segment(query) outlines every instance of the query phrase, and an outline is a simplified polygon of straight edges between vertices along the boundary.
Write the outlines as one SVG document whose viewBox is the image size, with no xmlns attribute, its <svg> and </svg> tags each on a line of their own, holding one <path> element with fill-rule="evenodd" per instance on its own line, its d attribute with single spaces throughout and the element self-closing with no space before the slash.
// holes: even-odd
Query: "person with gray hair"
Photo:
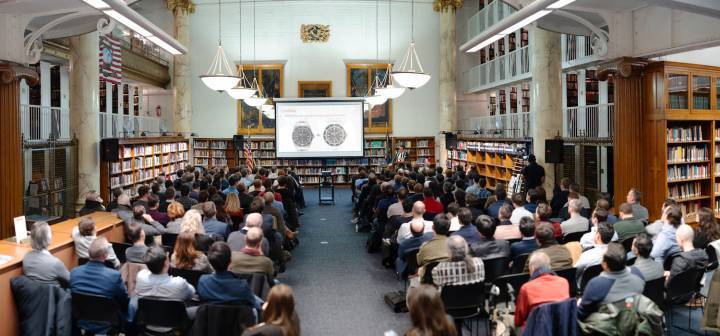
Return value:
<svg viewBox="0 0 720 336">
<path fill-rule="evenodd" d="M 581 213 L 582 209 L 582 202 L 578 199 L 572 199 L 568 201 L 568 210 L 570 217 L 568 220 L 562 222 L 561 225 L 563 235 L 567 235 L 571 233 L 580 232 L 585 232 L 589 230 L 589 221 L 587 218 L 583 217 Z"/>
<path fill-rule="evenodd" d="M 451 285 L 464 285 L 476 283 L 484 281 L 484 265 L 481 259 L 470 255 L 468 245 L 462 236 L 457 235 L 455 236 L 450 236 L 447 240 L 448 253 L 451 260 L 439 262 L 432 272 L 433 283 L 439 287 Z"/>
<path fill-rule="evenodd" d="M 52 238 L 52 233 L 47 222 L 40 221 L 33 223 L 30 233 L 32 250 L 25 255 L 22 263 L 24 275 L 32 280 L 46 284 L 60 285 L 64 287 L 69 283 L 70 277 L 69 271 L 61 261 L 50 253 L 47 249 L 51 242 Z"/>
<path fill-rule="evenodd" d="M 531 277 L 529 281 L 522 285 L 516 301 L 515 320 L 515 326 L 519 327 L 523 326 L 532 309 L 537 306 L 546 303 L 561 301 L 569 298 L 569 283 L 565 278 L 555 275 L 551 268 L 551 259 L 545 252 L 539 251 L 535 251 L 530 256 L 528 262 Z"/>
<path fill-rule="evenodd" d="M 105 211 L 105 207 L 103 205 L 103 201 L 99 193 L 94 190 L 89 190 L 85 195 L 85 202 L 84 206 L 80 209 L 79 214 L 80 216 L 84 216 L 92 213 L 98 211 Z"/>
<path fill-rule="evenodd" d="M 254 227 L 262 229 L 263 219 L 261 213 L 252 213 L 247 215 L 245 222 L 245 226 L 239 230 L 231 233 L 228 237 L 227 242 L 228 246 L 230 247 L 231 251 L 241 251 L 245 246 L 246 239 L 245 238 L 249 229 Z M 263 255 L 268 256 L 270 255 L 269 243 L 267 238 L 263 237 L 261 245 L 261 249 L 263 253 Z"/>
<path fill-rule="evenodd" d="M 214 202 L 206 202 L 202 204 L 202 211 L 204 215 L 203 227 L 204 227 L 206 234 L 219 237 L 222 237 L 223 240 L 226 240 L 228 236 L 229 227 L 227 224 L 216 219 L 217 211 Z"/>
<path fill-rule="evenodd" d="M 96 233 L 95 222 L 91 217 L 82 217 L 79 221 L 77 227 L 74 227 L 71 235 L 73 239 L 75 248 L 75 252 L 79 259 L 90 259 L 89 253 L 91 244 L 98 238 Z M 112 246 L 108 245 L 107 254 L 106 259 L 116 268 L 120 268 L 120 263 L 113 250 Z"/>
</svg>

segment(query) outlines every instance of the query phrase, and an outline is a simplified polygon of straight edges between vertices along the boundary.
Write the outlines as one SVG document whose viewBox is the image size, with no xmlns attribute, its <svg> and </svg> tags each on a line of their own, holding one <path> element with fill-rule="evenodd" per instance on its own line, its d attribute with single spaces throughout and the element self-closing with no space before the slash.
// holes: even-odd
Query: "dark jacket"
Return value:
<svg viewBox="0 0 720 336">
<path fill-rule="evenodd" d="M 96 201 L 86 200 L 84 206 L 80 210 L 78 215 L 82 216 L 88 215 L 94 212 L 101 211 L 105 211 L 105 209 L 102 203 Z"/>
<path fill-rule="evenodd" d="M 672 262 L 670 273 L 668 277 L 668 281 L 675 276 L 685 271 L 692 269 L 700 270 L 702 274 L 708 263 L 709 258 L 705 250 L 700 249 L 695 249 L 688 251 L 682 252 L 675 257 Z"/>
<path fill-rule="evenodd" d="M 258 308 L 261 307 L 255 307 L 256 303 L 255 299 L 247 281 L 228 271 L 211 274 L 202 275 L 199 280 L 197 288 L 198 295 L 202 301 L 211 303 L 234 302 L 243 302 L 248 305 Z"/>
<path fill-rule="evenodd" d="M 531 253 L 540 248 L 535 239 L 526 239 L 528 240 L 523 240 L 513 243 L 510 247 L 510 258 L 514 258 L 519 255 L 524 254 Z"/>
<path fill-rule="evenodd" d="M 193 326 L 193 335 L 207 336 L 240 335 L 244 330 L 249 328 L 255 324 L 256 320 L 252 307 L 247 305 L 231 305 L 209 304 L 204 304 L 199 307 L 196 314 Z"/>
<path fill-rule="evenodd" d="M 575 298 L 571 298 L 560 302 L 543 304 L 536 307 L 532 310 L 527 320 L 523 335 L 544 336 L 573 336 L 580 335 L 577 320 L 577 306 Z"/>
<path fill-rule="evenodd" d="M 70 292 L 56 285 L 49 285 L 38 283 L 24 276 L 18 276 L 10 280 L 14 299 L 17 310 L 20 327 L 19 335 L 38 336 L 70 336 L 72 327 L 71 314 L 72 309 Z"/>
<path fill-rule="evenodd" d="M 663 335 L 663 311 L 650 299 L 642 295 L 635 295 L 635 296 L 613 303 L 609 303 L 601 306 L 598 310 L 583 321 L 578 322 L 580 327 L 584 335 Z"/>
<path fill-rule="evenodd" d="M 480 241 L 470 246 L 470 250 L 472 255 L 479 258 L 483 259 L 490 259 L 502 257 L 509 257 L 510 253 L 510 249 L 508 241 L 504 240 L 488 239 L 484 237 L 481 237 Z"/>
</svg>

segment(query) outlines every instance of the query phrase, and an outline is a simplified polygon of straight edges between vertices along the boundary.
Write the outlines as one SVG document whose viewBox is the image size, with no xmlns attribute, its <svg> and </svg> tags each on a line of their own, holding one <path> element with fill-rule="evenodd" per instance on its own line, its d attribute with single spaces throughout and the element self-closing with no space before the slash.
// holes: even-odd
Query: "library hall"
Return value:
<svg viewBox="0 0 720 336">
<path fill-rule="evenodd" d="M 0 336 L 148 335 L 153 336 L 529 336 L 720 335 L 720 0 L 0 0 L 0 305 Z"/>
</svg>

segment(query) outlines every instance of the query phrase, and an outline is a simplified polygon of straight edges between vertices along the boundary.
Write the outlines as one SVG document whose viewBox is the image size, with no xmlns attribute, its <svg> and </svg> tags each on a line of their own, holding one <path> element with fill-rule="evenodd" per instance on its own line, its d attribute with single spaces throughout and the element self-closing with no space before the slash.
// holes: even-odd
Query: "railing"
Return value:
<svg viewBox="0 0 720 336">
<path fill-rule="evenodd" d="M 471 119 L 471 124 L 475 130 L 478 130 L 481 135 L 504 138 L 523 138 L 530 137 L 530 126 L 531 112 L 522 112 L 518 113 L 512 113 L 500 115 L 478 117 Z"/>
<path fill-rule="evenodd" d="M 70 138 L 69 125 L 69 112 L 67 108 L 54 107 L 34 105 L 21 104 L 20 108 L 21 122 L 21 127 L 24 139 L 30 141 L 57 140 L 67 140 Z"/>
<path fill-rule="evenodd" d="M 158 118 L 145 116 L 132 116 L 108 113 L 99 113 L 99 121 L 100 137 L 103 138 L 126 137 L 139 136 L 143 132 L 147 132 L 151 135 L 157 135 L 161 130 L 162 121 Z"/>
<path fill-rule="evenodd" d="M 573 35 L 563 34 L 562 39 L 563 68 L 571 67 L 599 60 L 592 47 L 592 36 Z"/>
<path fill-rule="evenodd" d="M 467 24 L 467 35 L 465 41 L 468 41 L 481 33 L 493 25 L 516 11 L 513 7 L 502 1 L 496 0 L 488 5 L 468 19 Z"/>
<path fill-rule="evenodd" d="M 531 76 L 530 69 L 529 46 L 526 46 L 502 56 L 500 56 L 486 63 L 475 66 L 465 73 L 465 86 L 464 91 L 467 93 L 477 92 L 529 78 Z"/>
<path fill-rule="evenodd" d="M 614 104 L 603 104 L 565 108 L 563 121 L 564 137 L 569 138 L 612 138 L 614 134 L 613 126 L 614 110 Z"/>
</svg>

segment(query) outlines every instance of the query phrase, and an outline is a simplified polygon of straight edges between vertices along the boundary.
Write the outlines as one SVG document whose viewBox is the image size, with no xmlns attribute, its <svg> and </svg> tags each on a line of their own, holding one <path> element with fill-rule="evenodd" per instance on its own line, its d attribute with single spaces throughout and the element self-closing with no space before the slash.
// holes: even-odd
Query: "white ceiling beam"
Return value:
<svg viewBox="0 0 720 336">
<path fill-rule="evenodd" d="M 688 12 L 712 17 L 716 18 L 720 18 L 720 1 L 716 0 L 655 0 L 652 5 L 656 5 Z"/>
</svg>

